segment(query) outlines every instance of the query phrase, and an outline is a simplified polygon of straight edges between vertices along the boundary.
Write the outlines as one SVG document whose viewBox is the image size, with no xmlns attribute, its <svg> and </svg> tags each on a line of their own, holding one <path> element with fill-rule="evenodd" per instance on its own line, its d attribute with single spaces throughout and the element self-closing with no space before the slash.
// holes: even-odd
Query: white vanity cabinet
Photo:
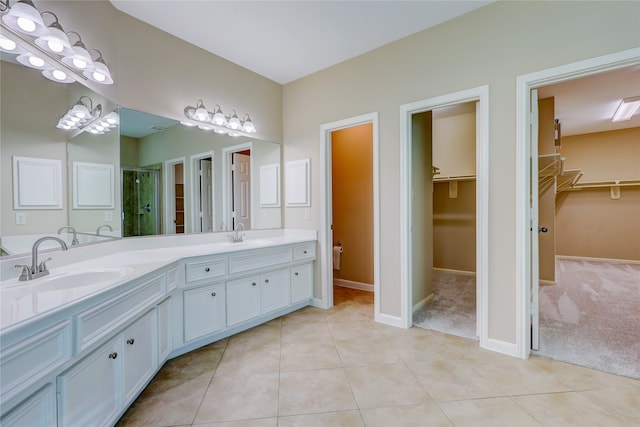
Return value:
<svg viewBox="0 0 640 427">
<path fill-rule="evenodd" d="M 313 263 L 305 263 L 307 264 L 296 265 L 291 267 L 291 303 L 294 304 L 312 298 L 313 294 Z"/>
<path fill-rule="evenodd" d="M 56 426 L 55 390 L 53 384 L 49 383 L 27 399 L 20 405 L 5 416 L 0 419 L 0 424 L 4 427 L 45 427 Z"/>
<path fill-rule="evenodd" d="M 190 289 L 183 290 L 183 318 L 184 342 L 188 342 L 212 334 L 225 328 L 225 289 L 223 284 L 213 284 Z"/>
<path fill-rule="evenodd" d="M 172 306 L 173 298 L 169 297 L 160 303 L 157 308 L 158 318 L 158 359 L 160 362 L 166 360 L 172 349 Z"/>
<path fill-rule="evenodd" d="M 260 301 L 261 313 L 264 314 L 283 308 L 290 304 L 290 273 L 288 267 L 262 274 L 259 278 L 260 282 Z"/>
<path fill-rule="evenodd" d="M 122 366 L 122 342 L 120 338 L 116 338 L 109 341 L 84 358 L 67 372 L 58 377 L 58 412 L 59 426 L 101 426 L 111 424 L 119 412 L 122 404 L 122 394 L 120 390 Z"/>
<path fill-rule="evenodd" d="M 156 327 L 156 311 L 152 309 L 114 338 L 104 344 L 77 363 L 69 370 L 58 377 L 58 410 L 59 426 L 100 426 L 113 424 L 120 413 L 124 404 L 132 399 L 157 370 Z"/>
</svg>

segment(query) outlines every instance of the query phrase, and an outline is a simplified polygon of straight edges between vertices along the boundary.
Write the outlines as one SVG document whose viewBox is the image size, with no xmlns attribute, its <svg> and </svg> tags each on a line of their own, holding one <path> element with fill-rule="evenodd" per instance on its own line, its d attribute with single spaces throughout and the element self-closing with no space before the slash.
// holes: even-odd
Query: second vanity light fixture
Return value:
<svg viewBox="0 0 640 427">
<path fill-rule="evenodd" d="M 101 118 L 102 111 L 102 107 L 99 103 L 94 109 L 92 101 L 88 96 L 81 96 L 78 100 L 59 121 L 56 127 L 65 130 L 78 130 L 81 132 L 86 131 L 93 134 L 104 134 L 117 126 L 119 122 L 119 117 L 116 112 L 112 112 Z"/>
<path fill-rule="evenodd" d="M 231 136 L 239 136 L 245 134 L 255 133 L 256 129 L 249 115 L 245 114 L 244 119 L 240 121 L 234 109 L 230 116 L 225 116 L 221 109 L 220 105 L 216 105 L 213 113 L 208 111 L 204 105 L 202 100 L 199 99 L 195 107 L 189 106 L 185 107 L 184 113 L 188 120 L 181 121 L 181 124 L 188 126 L 198 126 L 199 129 L 207 131 L 213 131 L 219 134 L 227 134 Z"/>
<path fill-rule="evenodd" d="M 83 43 L 79 34 L 73 31 L 65 32 L 60 24 L 56 15 L 49 11 L 39 12 L 31 0 L 19 0 L 10 7 L 9 0 L 0 0 L 0 9 L 2 34 L 0 34 L 0 48 L 2 52 L 19 55 L 15 58 L 19 63 L 28 67 L 40 70 L 45 77 L 53 81 L 63 83 L 71 83 L 83 77 L 97 83 L 104 84 L 113 84 L 113 79 L 100 51 L 94 49 L 88 50 Z M 53 17 L 53 22 L 47 26 L 44 21 L 45 16 Z M 69 38 L 71 34 L 78 40 L 72 45 Z"/>
</svg>

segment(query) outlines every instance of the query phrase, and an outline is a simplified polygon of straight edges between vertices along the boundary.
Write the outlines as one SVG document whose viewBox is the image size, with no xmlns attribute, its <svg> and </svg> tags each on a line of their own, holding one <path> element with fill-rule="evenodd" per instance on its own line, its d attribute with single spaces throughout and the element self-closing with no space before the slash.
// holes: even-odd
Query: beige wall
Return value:
<svg viewBox="0 0 640 427">
<path fill-rule="evenodd" d="M 379 123 L 381 258 L 380 308 L 382 313 L 391 316 L 401 316 L 400 236 L 401 228 L 400 207 L 400 105 L 484 85 L 489 85 L 489 221 L 488 322 L 489 338 L 509 343 L 516 343 L 516 273 L 515 269 L 516 237 L 516 77 L 522 75 L 639 46 L 640 4 L 636 2 L 517 2 L 499 1 L 431 29 L 413 35 L 284 86 L 284 161 L 310 157 L 313 164 L 320 165 L 320 124 L 378 111 Z M 320 174 L 317 167 L 312 172 L 312 200 L 311 221 L 306 221 L 302 209 L 285 209 L 285 227 L 320 228 Z M 321 296 L 317 287 L 314 296 Z"/>
<path fill-rule="evenodd" d="M 64 113 L 68 95 L 66 86 L 53 83 L 43 77 L 38 79 L 38 71 L 2 61 L 0 73 L 2 112 L 0 119 L 1 183 L 0 236 L 8 236 L 22 234 L 34 234 L 55 232 L 57 228 L 67 224 L 68 215 L 67 166 L 67 155 L 66 148 L 68 137 L 67 133 L 56 128 L 57 122 Z M 63 208 L 52 210 L 19 210 L 26 214 L 27 225 L 16 225 L 13 204 L 12 156 L 20 156 L 60 160 L 62 164 L 62 186 Z M 40 94 L 38 101 L 25 93 L 25 87 Z"/>
<path fill-rule="evenodd" d="M 557 198 L 556 216 L 557 224 L 557 255 L 633 260 L 640 260 L 640 187 L 635 187 L 622 187 L 620 200 L 611 200 L 609 188 L 587 189 L 560 193 Z M 584 175 L 578 183 L 586 183 L 594 181 L 610 181 L 620 179 L 640 179 L 640 128 L 629 129 L 563 137 L 561 153 L 568 168 L 583 169 Z"/>
<path fill-rule="evenodd" d="M 557 255 L 615 259 L 640 261 L 640 187 L 630 187 L 621 189 L 621 198 L 617 200 L 611 200 L 609 188 L 605 188 L 565 192 L 559 194 L 557 201 Z"/>
<path fill-rule="evenodd" d="M 556 197 L 553 179 L 547 185 L 539 187 L 539 194 L 538 217 L 539 227 L 545 227 L 549 230 L 545 233 L 538 233 L 539 243 L 539 279 L 548 284 L 555 282 L 556 227 L 555 226 L 555 199 Z M 555 141 L 555 132 L 554 128 L 555 118 L 555 106 L 553 97 L 542 99 L 538 101 L 538 155 L 552 154 L 556 154 Z"/>
<path fill-rule="evenodd" d="M 567 136 L 562 138 L 561 155 L 566 158 L 564 166 L 568 169 L 581 169 L 584 174 L 578 183 L 631 179 L 640 180 L 640 127 L 626 129 L 606 132 Z"/>
<path fill-rule="evenodd" d="M 373 285 L 373 167 L 373 124 L 366 124 L 332 132 L 331 137 L 332 149 L 332 196 L 333 234 L 334 244 L 341 240 L 344 251 L 341 257 L 341 267 L 339 271 L 334 270 L 334 278 L 358 282 Z"/>
<path fill-rule="evenodd" d="M 433 115 L 432 110 L 412 115 L 412 131 L 411 150 L 413 155 L 411 165 L 412 209 L 411 239 L 412 261 L 412 298 L 414 307 L 422 303 L 424 299 L 431 296 L 434 292 L 433 279 L 434 246 L 433 239 L 433 190 L 432 177 Z"/>
<path fill-rule="evenodd" d="M 449 182 L 435 183 L 433 196 L 434 258 L 434 268 L 476 272 L 476 181 L 458 181 L 458 198 L 449 198 Z"/>
</svg>

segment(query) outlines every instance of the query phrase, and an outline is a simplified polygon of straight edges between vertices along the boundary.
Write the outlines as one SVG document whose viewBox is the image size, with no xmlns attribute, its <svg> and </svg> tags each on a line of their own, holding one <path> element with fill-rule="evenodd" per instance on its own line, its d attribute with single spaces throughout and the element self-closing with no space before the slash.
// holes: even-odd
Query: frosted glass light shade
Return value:
<svg viewBox="0 0 640 427">
<path fill-rule="evenodd" d="M 44 23 L 38 11 L 30 0 L 21 0 L 12 6 L 7 14 L 2 17 L 3 22 L 12 29 L 21 33 L 36 37 L 44 36 L 50 32 Z"/>
</svg>

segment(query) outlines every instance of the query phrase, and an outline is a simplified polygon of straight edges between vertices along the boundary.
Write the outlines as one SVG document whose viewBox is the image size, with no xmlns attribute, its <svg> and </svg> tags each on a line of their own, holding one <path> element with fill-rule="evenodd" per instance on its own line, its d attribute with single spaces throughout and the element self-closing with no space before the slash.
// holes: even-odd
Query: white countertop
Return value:
<svg viewBox="0 0 640 427">
<path fill-rule="evenodd" d="M 40 259 L 53 258 L 48 262 L 50 275 L 29 281 L 19 282 L 19 269 L 12 268 L 14 278 L 3 280 L 0 289 L 0 331 L 34 320 L 45 314 L 79 302 L 91 296 L 108 290 L 186 258 L 290 244 L 317 240 L 316 230 L 270 230 L 264 231 L 247 232 L 243 243 L 230 243 L 220 240 L 227 237 L 228 233 L 175 236 L 161 236 L 131 239 L 125 239 L 94 245 L 71 248 L 67 251 L 48 252 L 40 254 Z M 104 273 L 103 280 L 99 280 L 95 283 L 75 286 L 66 284 L 73 275 L 89 275 L 95 272 Z M 2 266 L 6 273 L 17 260 L 4 260 Z"/>
</svg>

